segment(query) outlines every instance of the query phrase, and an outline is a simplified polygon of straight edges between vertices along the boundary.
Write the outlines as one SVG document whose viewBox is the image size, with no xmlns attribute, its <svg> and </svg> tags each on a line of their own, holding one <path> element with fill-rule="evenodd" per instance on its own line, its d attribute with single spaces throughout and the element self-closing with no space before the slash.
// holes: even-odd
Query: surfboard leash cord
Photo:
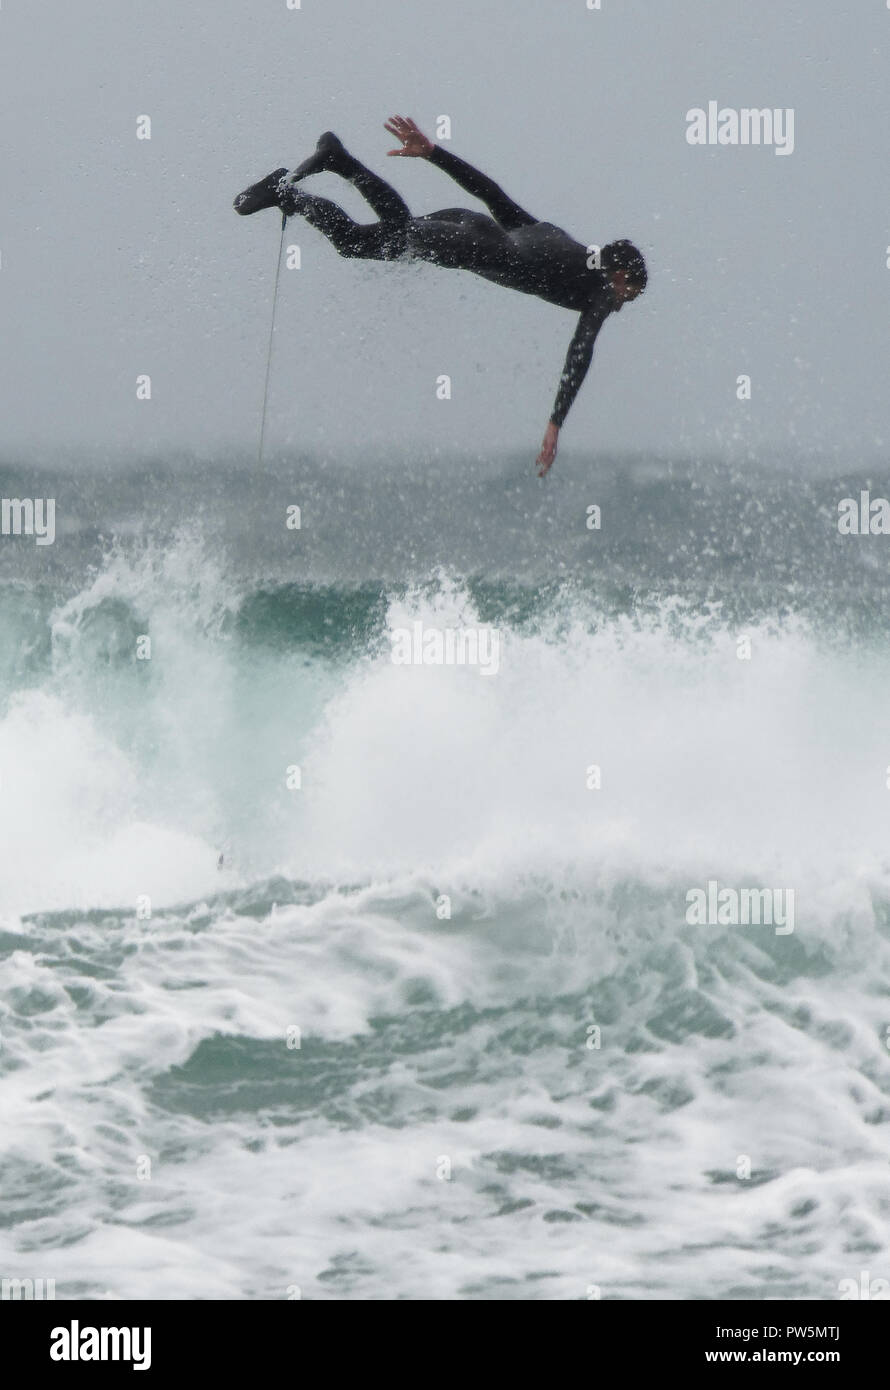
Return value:
<svg viewBox="0 0 890 1390">
<path fill-rule="evenodd" d="M 282 221 L 272 305 L 272 313 L 268 346 L 258 456 L 258 468 L 262 468 L 264 449 L 264 445 L 273 348 L 274 334 L 285 232 L 287 223 L 287 214 L 282 211 Z"/>
</svg>

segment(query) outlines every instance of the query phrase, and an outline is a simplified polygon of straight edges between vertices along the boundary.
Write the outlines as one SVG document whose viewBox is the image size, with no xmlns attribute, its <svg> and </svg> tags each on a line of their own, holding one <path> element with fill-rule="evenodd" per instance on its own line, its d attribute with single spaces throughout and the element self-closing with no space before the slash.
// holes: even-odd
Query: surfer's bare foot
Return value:
<svg viewBox="0 0 890 1390">
<path fill-rule="evenodd" d="M 538 476 L 543 477 L 548 473 L 556 457 L 559 429 L 553 422 L 549 422 L 546 430 L 541 449 L 536 461 L 538 468 Z"/>
<path fill-rule="evenodd" d="M 396 115 L 384 123 L 384 128 L 401 142 L 403 148 L 387 151 L 389 156 L 428 157 L 436 147 L 419 129 L 413 120 Z"/>
</svg>

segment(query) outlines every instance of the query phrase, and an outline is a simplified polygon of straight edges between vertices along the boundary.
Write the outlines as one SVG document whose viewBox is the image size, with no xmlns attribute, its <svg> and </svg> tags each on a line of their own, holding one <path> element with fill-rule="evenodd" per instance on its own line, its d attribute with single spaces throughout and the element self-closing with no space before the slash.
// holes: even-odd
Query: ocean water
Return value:
<svg viewBox="0 0 890 1390">
<path fill-rule="evenodd" d="M 885 538 L 838 535 L 837 501 L 882 484 L 851 469 L 611 459 L 533 480 L 529 459 L 452 460 L 277 458 L 262 473 L 221 460 L 3 470 L 2 496 L 56 496 L 58 537 L 51 548 L 20 537 L 0 541 L 0 1274 L 56 1280 L 56 1297 L 215 1299 L 835 1299 L 842 1279 L 890 1276 L 890 574 Z M 498 670 L 392 663 L 392 633 L 419 621 L 428 627 L 491 625 L 500 635 Z M 686 893 L 708 885 L 794 890 L 794 926 L 689 924 Z M 301 506 L 301 530 L 284 525 L 289 504 Z M 602 507 L 602 529 L 586 529 L 591 504 Z M 151 660 L 136 659 L 139 637 L 151 636 Z"/>
</svg>

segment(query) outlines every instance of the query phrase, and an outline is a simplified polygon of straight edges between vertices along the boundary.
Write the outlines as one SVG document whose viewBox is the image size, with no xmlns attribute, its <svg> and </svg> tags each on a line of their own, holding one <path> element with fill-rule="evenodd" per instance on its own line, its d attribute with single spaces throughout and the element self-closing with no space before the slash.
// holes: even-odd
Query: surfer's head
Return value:
<svg viewBox="0 0 890 1390">
<path fill-rule="evenodd" d="M 606 245 L 602 250 L 600 265 L 607 274 L 616 300 L 616 309 L 638 297 L 645 289 L 648 277 L 645 261 L 639 249 L 627 240 L 619 240 Z"/>
</svg>

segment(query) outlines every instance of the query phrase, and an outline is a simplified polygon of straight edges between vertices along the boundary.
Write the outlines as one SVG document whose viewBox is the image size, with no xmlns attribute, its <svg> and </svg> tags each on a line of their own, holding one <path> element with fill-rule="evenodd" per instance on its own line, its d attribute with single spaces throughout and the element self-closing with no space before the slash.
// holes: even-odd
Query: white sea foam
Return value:
<svg viewBox="0 0 890 1390">
<path fill-rule="evenodd" d="M 524 627 L 506 623 L 499 673 L 487 682 L 465 668 L 392 666 L 386 635 L 334 657 L 298 657 L 287 645 L 245 649 L 216 615 L 231 610 L 221 575 L 207 577 L 198 599 L 183 557 L 181 585 L 128 574 L 57 613 L 55 663 L 47 690 L 19 690 L 0 719 L 0 887 L 10 941 L 0 994 L 4 1062 L 6 1192 L 19 1214 L 1 1249 L 5 1274 L 55 1278 L 62 1297 L 284 1297 L 298 1284 L 306 1297 L 585 1298 L 593 1285 L 607 1297 L 836 1297 L 838 1280 L 884 1269 L 888 1256 L 884 1134 L 890 1118 L 886 1004 L 888 880 L 886 659 L 879 651 L 842 652 L 797 622 L 750 627 L 752 660 L 738 661 L 735 629 L 667 603 L 648 621 L 607 618 L 579 599 Z M 790 885 L 798 898 L 795 935 L 778 939 L 767 929 L 686 925 L 686 890 L 713 877 L 734 885 Z M 442 583 L 390 600 L 386 624 L 474 622 L 482 617 L 461 585 Z M 113 659 L 114 637 L 130 624 L 104 605 L 123 594 L 159 636 L 150 673 Z M 100 639 L 112 651 L 96 711 L 95 648 Z M 283 771 L 301 765 L 302 791 L 287 792 Z M 137 894 L 153 896 L 153 918 L 137 918 Z M 602 767 L 602 789 L 587 790 L 587 768 Z"/>
</svg>

